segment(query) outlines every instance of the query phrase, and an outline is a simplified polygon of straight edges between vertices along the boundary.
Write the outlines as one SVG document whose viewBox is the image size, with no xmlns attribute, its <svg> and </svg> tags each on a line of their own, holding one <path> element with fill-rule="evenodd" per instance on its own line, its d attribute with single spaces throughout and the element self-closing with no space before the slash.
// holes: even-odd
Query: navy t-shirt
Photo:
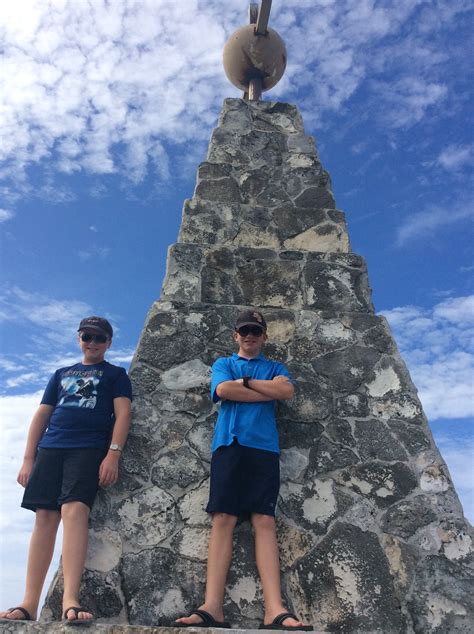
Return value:
<svg viewBox="0 0 474 634">
<path fill-rule="evenodd" d="M 54 407 L 48 426 L 39 444 L 39 448 L 59 448 L 86 447 L 107 448 L 114 423 L 114 413 L 113 400 L 118 397 L 126 397 L 132 399 L 131 383 L 125 369 L 104 361 L 98 364 L 88 365 L 78 363 L 72 366 L 58 369 L 51 378 L 44 393 L 41 403 Z"/>
</svg>

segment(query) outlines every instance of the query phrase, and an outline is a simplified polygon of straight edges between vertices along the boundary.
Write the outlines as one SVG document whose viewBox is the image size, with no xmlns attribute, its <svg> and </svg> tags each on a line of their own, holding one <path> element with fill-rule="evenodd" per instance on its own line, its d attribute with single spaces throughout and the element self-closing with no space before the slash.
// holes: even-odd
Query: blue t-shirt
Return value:
<svg viewBox="0 0 474 634">
<path fill-rule="evenodd" d="M 276 400 L 252 403 L 224 400 L 221 405 L 215 429 L 212 445 L 212 451 L 223 445 L 230 445 L 235 437 L 241 445 L 279 453 L 278 433 L 276 427 L 275 410 Z M 258 357 L 248 360 L 235 353 L 230 357 L 222 357 L 216 360 L 212 367 L 211 394 L 214 403 L 220 400 L 216 392 L 217 385 L 225 381 L 234 380 L 247 376 L 254 379 L 271 380 L 276 376 L 281 375 L 287 376 L 291 379 L 287 368 L 281 363 L 266 359 L 261 353 Z"/>
<path fill-rule="evenodd" d="M 113 400 L 118 397 L 126 397 L 132 399 L 131 383 L 125 369 L 104 361 L 98 364 L 88 365 L 78 363 L 72 366 L 58 369 L 51 378 L 40 403 L 54 406 L 48 426 L 38 446 L 42 448 L 83 448 L 88 447 L 107 448 L 115 420 Z"/>
</svg>

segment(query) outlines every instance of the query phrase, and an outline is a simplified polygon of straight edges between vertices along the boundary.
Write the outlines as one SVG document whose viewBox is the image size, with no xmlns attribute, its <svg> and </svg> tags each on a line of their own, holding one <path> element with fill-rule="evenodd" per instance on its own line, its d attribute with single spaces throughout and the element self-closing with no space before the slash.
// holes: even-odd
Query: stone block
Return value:
<svg viewBox="0 0 474 634">
<path fill-rule="evenodd" d="M 313 551 L 299 560 L 289 579 L 295 609 L 307 620 L 330 631 L 343 632 L 407 632 L 407 625 L 395 593 L 387 560 L 375 533 L 364 531 L 357 527 L 337 522 Z"/>
<path fill-rule="evenodd" d="M 386 508 L 405 497 L 416 487 L 417 481 L 415 475 L 407 465 L 401 462 L 392 463 L 372 462 L 367 462 L 363 464 L 350 466 L 335 477 L 338 483 L 375 502 L 380 508 Z"/>
</svg>

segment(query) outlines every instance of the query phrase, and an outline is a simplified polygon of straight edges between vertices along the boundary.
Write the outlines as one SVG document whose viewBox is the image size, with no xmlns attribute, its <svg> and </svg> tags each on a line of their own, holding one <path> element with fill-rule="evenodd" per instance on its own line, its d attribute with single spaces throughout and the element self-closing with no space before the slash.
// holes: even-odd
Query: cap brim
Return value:
<svg viewBox="0 0 474 634">
<path fill-rule="evenodd" d="M 235 328 L 237 329 L 243 326 L 255 326 L 261 328 L 262 330 L 266 330 L 266 327 L 261 324 L 257 323 L 254 321 L 250 322 L 242 322 L 238 324 L 236 324 Z"/>
<path fill-rule="evenodd" d="M 86 325 L 78 329 L 78 332 L 80 332 L 87 329 L 96 331 L 108 337 L 111 337 L 110 333 L 109 333 L 103 329 L 97 326 L 90 325 Z"/>
</svg>

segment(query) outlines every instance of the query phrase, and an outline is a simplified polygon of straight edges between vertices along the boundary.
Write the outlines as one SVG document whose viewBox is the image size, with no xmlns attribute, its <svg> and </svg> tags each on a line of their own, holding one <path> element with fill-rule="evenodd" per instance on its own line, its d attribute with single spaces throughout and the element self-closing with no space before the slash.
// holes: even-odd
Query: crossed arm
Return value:
<svg viewBox="0 0 474 634">
<path fill-rule="evenodd" d="M 243 402 L 262 402 L 274 400 L 287 400 L 292 398 L 294 393 L 294 388 L 287 376 L 279 375 L 270 380 L 250 379 L 248 383 L 250 390 L 243 385 L 243 379 L 225 381 L 219 384 L 216 389 L 217 395 L 223 400 L 229 400 Z"/>
</svg>

